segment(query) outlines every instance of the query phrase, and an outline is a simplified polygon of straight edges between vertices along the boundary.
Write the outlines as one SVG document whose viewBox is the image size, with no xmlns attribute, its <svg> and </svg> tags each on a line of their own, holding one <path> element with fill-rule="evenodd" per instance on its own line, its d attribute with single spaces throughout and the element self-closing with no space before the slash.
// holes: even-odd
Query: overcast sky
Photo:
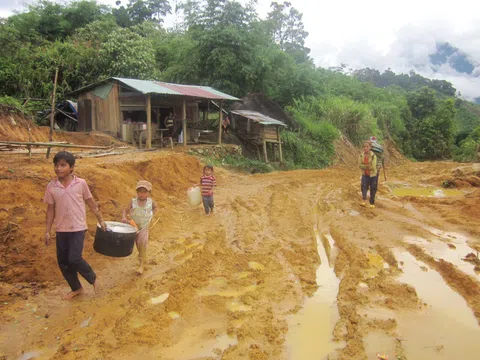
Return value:
<svg viewBox="0 0 480 360">
<path fill-rule="evenodd" d="M 389 67 L 396 72 L 407 72 L 413 68 L 425 77 L 445 79 L 452 82 L 457 89 L 465 96 L 472 98 L 480 96 L 480 1 L 464 0 L 449 1 L 427 0 L 405 0 L 401 1 L 375 0 L 350 0 L 336 1 L 290 0 L 293 6 L 303 13 L 305 28 L 309 33 L 306 44 L 310 49 L 316 64 L 323 67 L 336 66 L 344 63 L 351 67 L 372 67 L 382 71 Z M 460 74 L 448 66 L 444 66 L 435 74 L 428 65 L 429 55 L 434 52 L 437 41 L 447 41 L 470 56 L 476 66 L 477 78 Z M 0 0 L 0 16 L 8 16 L 15 9 L 21 9 L 24 0 Z M 270 0 L 258 0 L 257 12 L 264 18 L 269 10 Z M 115 6 L 115 0 L 99 0 L 99 2 Z M 172 24 L 174 20 L 172 15 L 166 21 L 166 25 Z"/>
</svg>

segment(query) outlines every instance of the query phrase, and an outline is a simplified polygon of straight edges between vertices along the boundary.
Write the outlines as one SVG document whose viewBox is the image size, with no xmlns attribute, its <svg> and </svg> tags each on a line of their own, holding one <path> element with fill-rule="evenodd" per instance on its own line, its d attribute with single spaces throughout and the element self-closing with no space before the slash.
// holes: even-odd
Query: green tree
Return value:
<svg viewBox="0 0 480 360">
<path fill-rule="evenodd" d="M 155 52 L 152 41 L 139 35 L 130 29 L 121 28 L 116 31 L 109 34 L 99 53 L 104 69 L 108 69 L 109 76 L 125 77 L 143 79 L 157 79 L 160 75 L 155 62 Z"/>
</svg>

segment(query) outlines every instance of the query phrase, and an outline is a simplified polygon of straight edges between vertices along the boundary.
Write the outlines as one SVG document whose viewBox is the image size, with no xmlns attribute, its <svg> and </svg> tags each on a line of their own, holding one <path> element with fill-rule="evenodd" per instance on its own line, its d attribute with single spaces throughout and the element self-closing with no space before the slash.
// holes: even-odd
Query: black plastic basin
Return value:
<svg viewBox="0 0 480 360">
<path fill-rule="evenodd" d="M 130 225 L 119 222 L 106 221 L 107 227 L 107 231 L 102 230 L 98 223 L 97 226 L 94 243 L 94 250 L 103 255 L 114 257 L 126 257 L 132 254 L 136 236 L 136 228 Z"/>
</svg>

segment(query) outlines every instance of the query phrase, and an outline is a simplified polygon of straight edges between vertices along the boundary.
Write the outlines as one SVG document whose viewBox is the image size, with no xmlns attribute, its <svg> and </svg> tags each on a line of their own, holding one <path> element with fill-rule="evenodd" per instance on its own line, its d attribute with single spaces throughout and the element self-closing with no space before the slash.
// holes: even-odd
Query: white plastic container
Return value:
<svg viewBox="0 0 480 360">
<path fill-rule="evenodd" d="M 200 205 L 202 201 L 201 190 L 199 186 L 195 186 L 190 188 L 187 190 L 187 195 L 189 203 L 192 206 L 196 206 Z"/>
</svg>

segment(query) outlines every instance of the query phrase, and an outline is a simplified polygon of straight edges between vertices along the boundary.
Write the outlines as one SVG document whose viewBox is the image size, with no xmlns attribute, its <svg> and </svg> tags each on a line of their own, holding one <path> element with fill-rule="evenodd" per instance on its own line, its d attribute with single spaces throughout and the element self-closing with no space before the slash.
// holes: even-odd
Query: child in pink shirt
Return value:
<svg viewBox="0 0 480 360">
<path fill-rule="evenodd" d="M 51 181 L 47 186 L 44 201 L 47 205 L 45 242 L 48 247 L 50 240 L 50 234 L 54 219 L 56 230 L 56 243 L 58 264 L 63 275 L 72 290 L 63 296 L 64 301 L 85 293 L 78 277 L 78 272 L 93 286 L 96 292 L 99 287 L 99 282 L 95 273 L 89 264 L 82 257 L 85 233 L 87 229 L 85 203 L 88 205 L 97 218 L 103 230 L 107 229 L 106 225 L 84 179 L 79 178 L 73 174 L 75 162 L 73 154 L 63 151 L 56 154 L 53 160 L 57 179 Z"/>
</svg>

